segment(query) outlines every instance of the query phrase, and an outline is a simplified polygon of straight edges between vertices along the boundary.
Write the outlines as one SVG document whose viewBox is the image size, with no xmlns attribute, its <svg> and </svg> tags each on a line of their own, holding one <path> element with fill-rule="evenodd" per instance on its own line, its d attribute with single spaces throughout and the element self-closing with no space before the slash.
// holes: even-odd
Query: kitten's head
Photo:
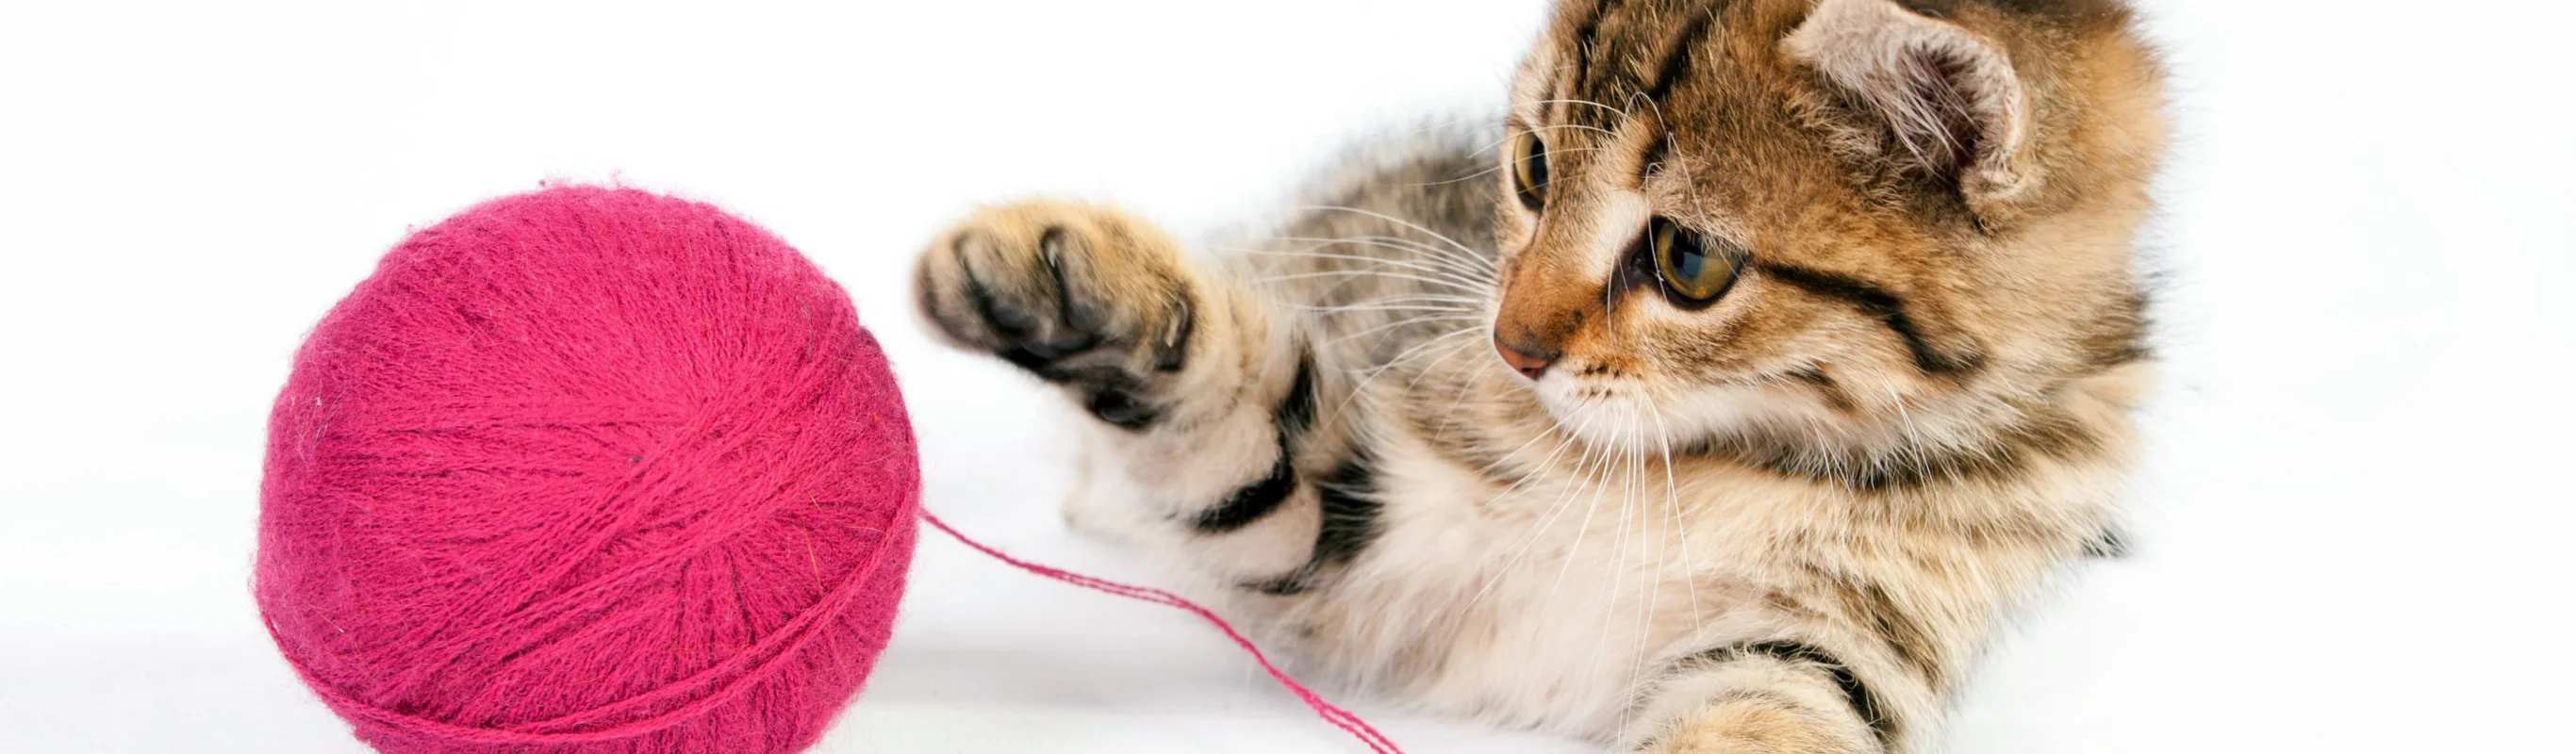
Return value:
<svg viewBox="0 0 2576 754">
<path fill-rule="evenodd" d="M 2116 0 L 1568 0 L 1515 79 L 1502 171 L 1507 191 L 1497 230 L 1505 261 L 1494 335 L 1498 355 L 1525 376 L 1559 424 L 1597 440 L 1740 444 L 1792 436 L 1825 454 L 1892 443 L 1983 442 L 2007 418 L 2082 380 L 2143 365 L 2141 299 L 2131 268 L 2131 239 L 2148 208 L 2145 189 L 2163 146 L 2158 68 Z"/>
</svg>

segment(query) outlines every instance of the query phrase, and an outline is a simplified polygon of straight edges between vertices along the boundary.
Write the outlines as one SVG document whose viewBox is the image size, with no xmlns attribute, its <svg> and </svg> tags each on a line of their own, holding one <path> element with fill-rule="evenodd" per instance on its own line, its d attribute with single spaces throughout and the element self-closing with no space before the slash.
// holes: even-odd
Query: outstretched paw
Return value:
<svg viewBox="0 0 2576 754">
<path fill-rule="evenodd" d="M 1176 245 L 1156 228 L 1110 209 L 1081 203 L 1039 200 L 986 208 L 941 235 L 918 261 L 916 297 L 923 313 L 956 346 L 995 355 L 1052 382 L 1073 388 L 1092 415 L 1120 427 L 1142 428 L 1159 417 L 1168 385 L 1187 363 L 1199 299 Z"/>
</svg>

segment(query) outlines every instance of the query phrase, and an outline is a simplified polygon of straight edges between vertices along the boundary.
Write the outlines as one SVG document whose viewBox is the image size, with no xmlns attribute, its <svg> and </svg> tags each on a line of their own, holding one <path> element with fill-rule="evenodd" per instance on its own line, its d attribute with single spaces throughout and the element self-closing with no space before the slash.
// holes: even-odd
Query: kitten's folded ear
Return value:
<svg viewBox="0 0 2576 754">
<path fill-rule="evenodd" d="M 1974 210 L 1991 222 L 1995 213 L 2007 211 L 2013 197 L 2037 178 L 2023 159 L 2029 114 L 2022 82 L 2004 51 L 1957 24 L 1920 15 L 1891 0 L 1819 0 L 1809 16 L 1784 42 L 1785 51 L 1815 68 L 1867 116 L 1879 119 L 1893 134 L 1900 149 L 1934 175 L 1954 180 Z"/>
</svg>

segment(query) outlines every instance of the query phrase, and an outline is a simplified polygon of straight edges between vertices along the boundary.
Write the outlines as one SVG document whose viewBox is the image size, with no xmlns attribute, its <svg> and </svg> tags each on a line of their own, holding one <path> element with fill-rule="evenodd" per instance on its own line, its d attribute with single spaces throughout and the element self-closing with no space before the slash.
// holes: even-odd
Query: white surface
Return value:
<svg viewBox="0 0 2576 754">
<path fill-rule="evenodd" d="M 1178 227 L 1201 230 L 1276 197 L 1344 134 L 1491 103 L 1540 16 L 1535 1 L 1118 2 L 841 3 L 771 8 L 485 3 L 10 3 L 0 24 L 0 752 L 346 752 L 358 747 L 273 655 L 246 595 L 264 414 L 303 330 L 411 226 L 551 176 L 623 179 L 717 201 L 777 231 L 844 280 L 897 360 L 921 428 L 930 505 L 1008 549 L 1079 569 L 1151 578 L 1055 524 L 1065 412 L 1005 368 L 929 349 L 902 302 L 902 265 L 917 243 L 972 202 L 1044 189 L 1120 199 Z M 2179 0 L 2148 6 L 2175 59 L 2185 140 L 2167 186 L 2165 340 L 2173 378 L 2152 423 L 2158 446 L 2137 497 L 2140 555 L 2081 574 L 1995 654 L 1962 704 L 1952 740 L 1956 752 L 2527 751 L 2562 745 L 2569 670 L 2571 369 L 2576 366 L 2576 164 L 2564 4 Z M 926 537 L 899 641 L 822 752 L 1356 752 L 1190 618 L 1028 578 Z M 1401 715 L 1359 706 L 1414 751 L 1582 751 L 1580 745 Z"/>
</svg>

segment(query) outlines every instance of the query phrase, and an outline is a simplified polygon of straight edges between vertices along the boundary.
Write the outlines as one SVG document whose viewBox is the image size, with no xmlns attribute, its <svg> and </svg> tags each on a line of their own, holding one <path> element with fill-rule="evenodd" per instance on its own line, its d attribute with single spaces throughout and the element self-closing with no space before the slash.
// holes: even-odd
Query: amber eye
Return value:
<svg viewBox="0 0 2576 754">
<path fill-rule="evenodd" d="M 1536 213 L 1543 207 L 1547 198 L 1549 175 L 1545 145 L 1533 131 L 1520 131 L 1514 137 L 1511 147 L 1513 173 L 1515 190 L 1524 206 Z"/>
<path fill-rule="evenodd" d="M 1696 302 L 1711 302 L 1724 294 L 1735 280 L 1745 255 L 1721 244 L 1712 249 L 1711 241 L 1662 217 L 1650 219 L 1651 252 L 1658 272 L 1668 290 L 1680 298 Z"/>
</svg>

